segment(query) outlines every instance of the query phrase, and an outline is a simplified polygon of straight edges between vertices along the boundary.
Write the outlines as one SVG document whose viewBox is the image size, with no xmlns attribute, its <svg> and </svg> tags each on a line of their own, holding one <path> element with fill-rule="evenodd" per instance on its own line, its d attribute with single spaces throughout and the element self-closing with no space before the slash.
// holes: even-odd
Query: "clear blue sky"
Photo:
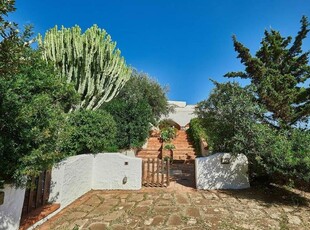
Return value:
<svg viewBox="0 0 310 230">
<path fill-rule="evenodd" d="M 213 86 L 209 79 L 211 78 L 221 82 L 229 80 L 222 76 L 230 71 L 243 69 L 234 50 L 231 38 L 233 34 L 254 53 L 258 48 L 265 29 L 272 28 L 278 30 L 284 35 L 296 35 L 300 27 L 300 20 L 302 15 L 310 16 L 310 0 L 304 0 L 165 0 L 90 0 L 86 1 L 76 0 L 55 0 L 51 1 L 43 0 L 16 0 L 17 11 L 10 16 L 21 25 L 28 23 L 33 24 L 35 33 L 43 33 L 55 25 L 73 26 L 77 24 L 84 30 L 96 23 L 107 31 L 117 43 L 128 64 L 137 69 L 145 72 L 157 80 L 163 85 L 169 85 L 170 91 L 168 95 L 170 100 L 184 100 L 192 104 L 207 98 Z M 303 50 L 310 50 L 310 35 L 303 44 Z"/>
</svg>

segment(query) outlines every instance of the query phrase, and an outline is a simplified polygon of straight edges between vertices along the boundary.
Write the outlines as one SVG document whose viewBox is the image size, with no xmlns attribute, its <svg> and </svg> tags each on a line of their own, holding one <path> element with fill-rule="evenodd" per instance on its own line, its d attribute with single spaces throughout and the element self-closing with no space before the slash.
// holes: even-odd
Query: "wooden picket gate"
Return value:
<svg viewBox="0 0 310 230">
<path fill-rule="evenodd" d="M 146 158 L 148 159 L 143 159 L 142 164 L 142 186 L 147 187 L 168 187 L 170 182 L 170 160 L 164 160 L 156 158 Z"/>
<path fill-rule="evenodd" d="M 29 188 L 26 189 L 24 202 L 22 212 L 22 218 L 31 212 L 47 204 L 49 196 L 50 191 L 51 175 L 51 171 L 44 171 L 37 177 L 33 177 L 28 181 L 29 185 L 28 183 Z"/>
</svg>

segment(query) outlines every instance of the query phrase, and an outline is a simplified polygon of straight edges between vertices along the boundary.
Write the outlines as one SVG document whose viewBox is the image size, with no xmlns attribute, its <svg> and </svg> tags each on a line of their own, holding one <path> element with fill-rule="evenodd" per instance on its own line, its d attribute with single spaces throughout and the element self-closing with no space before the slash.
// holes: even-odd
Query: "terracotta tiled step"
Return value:
<svg viewBox="0 0 310 230">
<path fill-rule="evenodd" d="M 161 152 L 158 150 L 150 150 L 146 149 L 148 150 L 142 150 L 137 153 L 137 157 L 144 158 L 158 158 L 160 156 Z"/>
</svg>

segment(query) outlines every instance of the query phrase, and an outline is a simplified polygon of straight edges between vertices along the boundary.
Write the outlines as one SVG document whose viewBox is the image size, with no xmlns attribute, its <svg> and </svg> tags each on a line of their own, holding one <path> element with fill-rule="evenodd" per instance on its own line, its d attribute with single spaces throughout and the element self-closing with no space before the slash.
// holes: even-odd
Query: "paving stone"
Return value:
<svg viewBox="0 0 310 230">
<path fill-rule="evenodd" d="M 301 219 L 297 216 L 288 214 L 288 222 L 291 224 L 296 225 L 300 225 L 302 223 Z"/>
<path fill-rule="evenodd" d="M 200 217 L 199 209 L 194 207 L 187 207 L 186 210 L 185 215 L 188 216 L 197 218 Z"/>
<path fill-rule="evenodd" d="M 89 217 L 93 217 L 105 214 L 109 212 L 113 209 L 114 206 L 110 205 L 106 205 L 102 204 L 88 214 L 87 216 Z"/>
<path fill-rule="evenodd" d="M 126 211 L 131 209 L 135 206 L 135 202 L 128 202 L 124 204 L 120 204 L 116 209 L 117 210 L 122 210 Z"/>
<path fill-rule="evenodd" d="M 117 210 L 119 211 L 114 211 L 111 213 L 106 214 L 108 215 L 103 216 L 103 220 L 106 221 L 110 222 L 111 221 L 115 220 L 119 218 L 126 212 L 122 211 Z"/>
<path fill-rule="evenodd" d="M 145 200 L 140 202 L 139 202 L 137 206 L 139 207 L 144 206 L 149 206 L 153 204 L 153 201 L 151 200 Z"/>
<path fill-rule="evenodd" d="M 133 212 L 132 210 L 133 215 L 140 216 L 141 216 L 141 217 L 146 215 L 150 208 L 151 207 L 142 206 L 144 207 L 137 207 L 133 209 Z"/>
<path fill-rule="evenodd" d="M 137 194 L 133 194 L 126 200 L 131 201 L 133 201 L 138 202 L 144 200 L 145 194 L 139 193 Z"/>
<path fill-rule="evenodd" d="M 166 200 L 162 199 L 164 200 L 157 200 L 154 204 L 157 206 L 169 206 L 173 205 L 173 200 Z"/>
<path fill-rule="evenodd" d="M 148 219 L 144 221 L 144 225 L 148 226 L 152 224 L 150 223 L 152 223 L 154 219 L 152 218 L 148 218 Z"/>
<path fill-rule="evenodd" d="M 106 225 L 107 224 L 101 223 L 94 223 L 90 225 L 89 228 L 91 230 L 103 230 L 108 229 Z"/>
<path fill-rule="evenodd" d="M 169 193 L 164 193 L 166 194 L 163 194 L 162 198 L 165 199 L 169 199 L 167 200 L 173 199 L 173 194 Z"/>
<path fill-rule="evenodd" d="M 212 192 L 206 192 L 202 193 L 202 194 L 205 199 L 212 199 L 210 200 L 216 199 L 216 200 L 220 198 L 215 194 Z"/>
<path fill-rule="evenodd" d="M 96 206 L 102 202 L 102 198 L 101 200 L 97 195 L 93 195 L 87 202 L 88 205 L 92 206 Z"/>
<path fill-rule="evenodd" d="M 76 219 L 78 220 L 74 220 L 69 226 L 68 229 L 73 229 L 76 225 L 79 229 L 84 227 L 88 221 L 88 219 Z"/>
<path fill-rule="evenodd" d="M 192 218 L 187 221 L 187 225 L 193 225 L 197 223 L 197 220 L 194 218 Z"/>
<path fill-rule="evenodd" d="M 153 219 L 153 220 L 150 225 L 153 226 L 158 226 L 163 224 L 165 220 L 166 219 L 162 216 L 158 215 L 159 216 L 155 216 Z"/>
<path fill-rule="evenodd" d="M 66 219 L 69 220 L 75 219 L 79 219 L 85 216 L 86 216 L 87 213 L 83 212 L 71 212 L 70 214 L 66 216 Z"/>
<path fill-rule="evenodd" d="M 125 226 L 118 224 L 111 227 L 113 228 L 111 229 L 116 230 L 126 230 L 127 228 Z"/>
<path fill-rule="evenodd" d="M 162 216 L 167 216 L 171 214 L 172 213 L 178 212 L 180 209 L 179 207 L 175 206 L 154 206 L 153 208 L 153 212 L 155 212 L 157 214 L 164 215 Z"/>
<path fill-rule="evenodd" d="M 180 225 L 182 224 L 182 220 L 180 216 L 175 214 L 172 214 L 169 218 L 167 222 L 167 225 L 170 226 Z"/>
<path fill-rule="evenodd" d="M 186 195 L 177 194 L 176 196 L 176 200 L 177 204 L 189 204 L 188 197 L 184 196 Z"/>
<path fill-rule="evenodd" d="M 95 208 L 97 207 L 95 206 L 84 204 L 81 205 L 75 208 L 75 211 L 78 211 L 87 213 L 91 211 Z"/>
</svg>

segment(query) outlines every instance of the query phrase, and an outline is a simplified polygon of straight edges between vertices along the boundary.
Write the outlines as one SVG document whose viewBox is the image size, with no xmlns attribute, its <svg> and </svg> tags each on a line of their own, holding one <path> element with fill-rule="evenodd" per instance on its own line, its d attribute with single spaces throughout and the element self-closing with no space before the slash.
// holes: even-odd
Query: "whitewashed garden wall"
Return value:
<svg viewBox="0 0 310 230">
<path fill-rule="evenodd" d="M 52 171 L 52 177 L 50 199 L 52 201 L 60 204 L 62 209 L 81 196 L 92 189 L 101 189 L 137 190 L 141 189 L 142 167 L 142 159 L 134 157 L 130 157 L 119 153 L 105 153 L 103 154 L 98 154 L 94 155 L 88 154 L 75 156 L 71 157 L 55 166 Z"/>
<path fill-rule="evenodd" d="M 0 189 L 1 192 L 4 192 L 4 198 L 3 203 L 0 207 L 0 229 L 3 230 L 15 230 L 19 228 L 19 226 L 22 210 L 25 193 L 25 189 L 12 187 L 11 185 L 5 184 L 4 189 Z"/>
<path fill-rule="evenodd" d="M 217 153 L 206 157 L 196 158 L 195 163 L 196 185 L 197 189 L 206 189 L 210 190 L 215 189 L 242 189 L 250 187 L 248 175 L 248 161 L 246 156 L 242 154 L 238 154 L 237 156 L 231 156 L 230 154 L 222 153 Z M 230 162 L 223 165 L 223 160 L 227 160 Z"/>
</svg>

